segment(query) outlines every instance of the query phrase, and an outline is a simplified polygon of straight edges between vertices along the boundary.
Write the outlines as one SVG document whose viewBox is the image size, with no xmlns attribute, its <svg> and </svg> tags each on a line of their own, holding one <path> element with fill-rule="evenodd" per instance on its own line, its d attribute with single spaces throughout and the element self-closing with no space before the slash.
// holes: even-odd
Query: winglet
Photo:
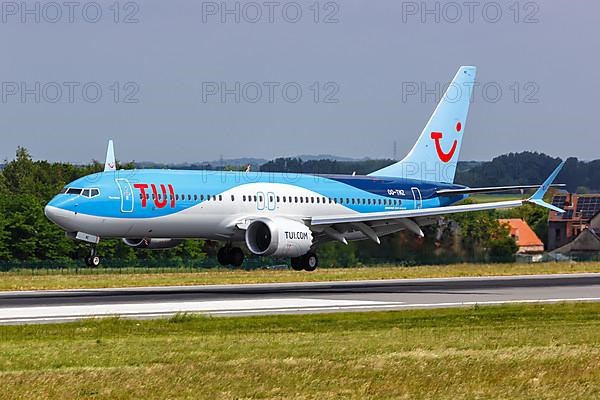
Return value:
<svg viewBox="0 0 600 400">
<path fill-rule="evenodd" d="M 564 213 L 564 210 L 551 204 L 547 203 L 543 200 L 543 196 L 544 196 L 563 167 L 566 161 L 562 161 L 547 179 L 529 199 L 525 200 L 525 202 L 535 204 L 549 209 L 556 212 L 560 213 Z"/>
<path fill-rule="evenodd" d="M 105 172 L 110 171 L 115 171 L 116 169 L 116 164 L 115 160 L 114 151 L 113 140 L 109 140 L 108 145 L 104 170 Z"/>
</svg>

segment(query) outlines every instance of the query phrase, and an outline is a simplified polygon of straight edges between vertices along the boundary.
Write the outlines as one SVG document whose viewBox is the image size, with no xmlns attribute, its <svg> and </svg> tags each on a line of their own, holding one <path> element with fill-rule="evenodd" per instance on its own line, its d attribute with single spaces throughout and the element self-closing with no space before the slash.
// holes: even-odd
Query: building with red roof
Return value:
<svg viewBox="0 0 600 400">
<path fill-rule="evenodd" d="M 510 234 L 514 239 L 519 249 L 517 254 L 539 254 L 544 252 L 544 244 L 527 223 L 521 219 L 499 219 L 500 224 L 507 225 L 510 227 Z"/>
</svg>

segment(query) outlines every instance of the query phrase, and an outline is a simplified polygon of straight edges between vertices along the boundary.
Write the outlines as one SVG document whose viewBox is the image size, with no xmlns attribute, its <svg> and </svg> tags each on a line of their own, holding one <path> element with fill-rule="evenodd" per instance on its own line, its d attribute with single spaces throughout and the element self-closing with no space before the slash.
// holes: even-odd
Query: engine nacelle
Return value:
<svg viewBox="0 0 600 400">
<path fill-rule="evenodd" d="M 123 242 L 127 245 L 135 248 L 144 249 L 168 249 L 172 248 L 176 246 L 183 241 L 179 239 L 163 238 L 122 238 Z"/>
<path fill-rule="evenodd" d="M 251 222 L 246 231 L 245 237 L 246 245 L 251 252 L 257 255 L 270 256 L 268 255 L 291 257 L 298 257 L 304 255 L 309 251 L 313 241 L 312 233 L 308 227 L 302 223 L 282 218 L 274 219 L 262 218 Z"/>
</svg>

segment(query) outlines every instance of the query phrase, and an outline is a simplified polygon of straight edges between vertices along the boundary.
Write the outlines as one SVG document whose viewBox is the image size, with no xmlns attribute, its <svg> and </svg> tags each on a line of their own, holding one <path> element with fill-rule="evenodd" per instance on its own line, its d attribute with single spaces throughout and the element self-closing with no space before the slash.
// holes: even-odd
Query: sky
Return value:
<svg viewBox="0 0 600 400">
<path fill-rule="evenodd" d="M 461 65 L 476 65 L 478 74 L 461 154 L 461 160 L 487 160 L 504 153 L 528 150 L 587 160 L 599 158 L 598 108 L 600 29 L 600 3 L 585 1 L 418 2 L 391 0 L 296 1 L 219 1 L 146 0 L 127 2 L 2 2 L 0 26 L 1 61 L 0 136 L 0 159 L 13 159 L 17 145 L 27 147 L 35 159 L 75 162 L 103 159 L 108 138 L 115 140 L 117 158 L 124 161 L 190 162 L 245 157 L 270 158 L 303 154 L 329 154 L 357 158 L 391 158 L 395 141 L 398 158 L 410 149 L 433 111 L 441 92 Z"/>
</svg>

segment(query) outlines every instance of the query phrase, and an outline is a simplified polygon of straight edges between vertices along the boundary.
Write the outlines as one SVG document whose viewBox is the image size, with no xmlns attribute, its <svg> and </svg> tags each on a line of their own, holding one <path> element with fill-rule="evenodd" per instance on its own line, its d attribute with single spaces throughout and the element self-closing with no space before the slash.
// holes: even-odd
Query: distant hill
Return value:
<svg viewBox="0 0 600 400">
<path fill-rule="evenodd" d="M 304 161 L 326 160 L 339 161 L 357 161 L 366 160 L 364 159 L 355 159 L 355 158 L 339 156 L 327 154 L 321 154 L 317 155 L 300 155 L 290 158 L 298 158 Z"/>
<path fill-rule="evenodd" d="M 519 153 L 511 153 L 497 157 L 491 161 L 478 164 L 466 169 L 458 169 L 456 178 L 456 182 L 473 187 L 495 185 L 523 185 L 541 183 L 559 163 L 559 159 L 551 157 L 542 153 L 532 152 L 523 152 Z M 567 185 L 566 189 L 572 192 L 600 192 L 600 160 L 586 162 L 580 161 L 576 158 L 568 158 L 565 166 L 556 179 L 556 183 L 563 183 Z"/>
</svg>

